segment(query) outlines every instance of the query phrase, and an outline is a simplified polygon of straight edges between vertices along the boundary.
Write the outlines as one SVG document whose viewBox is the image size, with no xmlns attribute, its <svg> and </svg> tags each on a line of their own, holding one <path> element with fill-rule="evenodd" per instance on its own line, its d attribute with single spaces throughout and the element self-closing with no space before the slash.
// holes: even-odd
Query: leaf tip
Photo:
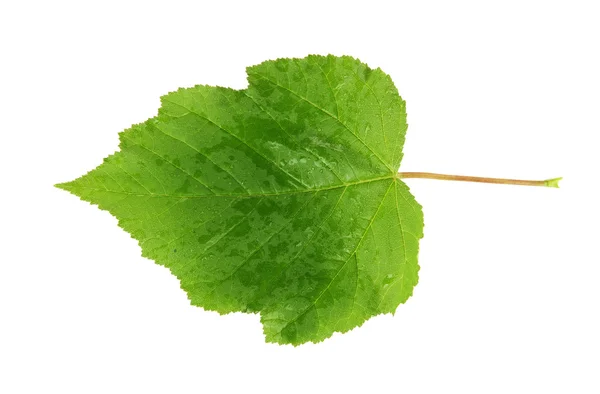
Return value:
<svg viewBox="0 0 600 394">
<path fill-rule="evenodd" d="M 549 179 L 544 181 L 544 185 L 547 187 L 550 187 L 559 188 L 559 180 L 560 182 L 563 178 L 562 177 L 558 177 L 558 178 Z"/>
<path fill-rule="evenodd" d="M 66 182 L 54 184 L 53 186 L 59 189 L 66 191 L 70 193 L 75 194 L 74 189 L 74 181 L 69 181 L 71 182 Z"/>
<path fill-rule="evenodd" d="M 58 184 L 54 184 L 53 186 L 59 189 L 66 190 L 68 191 L 68 183 L 56 183 Z"/>
</svg>

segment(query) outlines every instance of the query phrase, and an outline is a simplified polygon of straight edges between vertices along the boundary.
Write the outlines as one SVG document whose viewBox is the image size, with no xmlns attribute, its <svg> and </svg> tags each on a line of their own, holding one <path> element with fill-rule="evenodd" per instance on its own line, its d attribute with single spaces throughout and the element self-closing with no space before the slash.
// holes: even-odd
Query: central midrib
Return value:
<svg viewBox="0 0 600 394">
<path fill-rule="evenodd" d="M 293 194 L 317 192 L 331 190 L 362 184 L 388 179 L 393 180 L 398 178 L 394 174 L 392 175 L 345 183 L 337 185 L 320 188 L 314 188 L 298 190 L 298 189 L 279 192 L 277 193 L 265 193 L 247 194 L 243 193 L 237 194 L 217 194 L 195 195 L 182 195 L 158 193 L 132 193 L 124 191 L 94 188 L 89 188 L 81 186 L 73 187 L 62 187 L 65 189 L 81 189 L 98 191 L 142 197 L 162 197 L 185 198 L 197 198 L 220 197 L 254 198 L 257 197 L 286 195 Z"/>
</svg>

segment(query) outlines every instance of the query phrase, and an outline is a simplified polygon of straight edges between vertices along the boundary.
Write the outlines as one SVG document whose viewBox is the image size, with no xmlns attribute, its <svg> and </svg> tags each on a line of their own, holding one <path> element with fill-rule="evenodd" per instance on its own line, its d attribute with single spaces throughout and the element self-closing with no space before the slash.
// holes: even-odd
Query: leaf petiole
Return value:
<svg viewBox="0 0 600 394">
<path fill-rule="evenodd" d="M 558 188 L 561 178 L 562 177 L 544 180 L 523 180 L 499 178 L 479 177 L 472 176 L 452 175 L 441 174 L 425 172 L 398 172 L 396 176 L 400 179 L 414 178 L 459 181 L 463 181 L 485 183 L 506 184 L 515 185 L 534 186 L 553 187 Z"/>
</svg>

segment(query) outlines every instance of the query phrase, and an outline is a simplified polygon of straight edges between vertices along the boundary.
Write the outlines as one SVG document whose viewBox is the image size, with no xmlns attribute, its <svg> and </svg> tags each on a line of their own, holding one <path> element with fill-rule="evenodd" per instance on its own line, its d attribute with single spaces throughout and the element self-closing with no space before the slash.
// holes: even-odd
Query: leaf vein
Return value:
<svg viewBox="0 0 600 394">
<path fill-rule="evenodd" d="M 342 126 L 356 138 L 373 155 L 388 169 L 393 172 L 395 171 L 386 164 L 384 160 L 378 155 L 354 132 L 344 123 L 338 118 L 330 112 L 325 109 L 320 107 L 311 101 L 301 95 L 282 85 L 260 74 L 256 73 L 255 75 L 269 82 L 274 85 L 286 90 L 301 99 L 305 101 L 309 104 L 338 122 Z"/>
</svg>

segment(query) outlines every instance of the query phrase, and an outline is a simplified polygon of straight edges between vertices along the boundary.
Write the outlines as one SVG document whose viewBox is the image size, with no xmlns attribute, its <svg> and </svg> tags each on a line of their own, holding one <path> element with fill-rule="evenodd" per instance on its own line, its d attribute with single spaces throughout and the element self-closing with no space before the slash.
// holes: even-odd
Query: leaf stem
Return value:
<svg viewBox="0 0 600 394">
<path fill-rule="evenodd" d="M 423 172 L 398 172 L 397 177 L 401 179 L 414 178 L 418 178 L 442 180 L 463 181 L 484 183 L 507 184 L 514 185 L 535 186 L 552 187 L 559 188 L 559 181 L 563 178 L 556 178 L 544 180 L 523 180 L 499 178 L 479 177 L 471 176 L 451 175 Z"/>
</svg>

